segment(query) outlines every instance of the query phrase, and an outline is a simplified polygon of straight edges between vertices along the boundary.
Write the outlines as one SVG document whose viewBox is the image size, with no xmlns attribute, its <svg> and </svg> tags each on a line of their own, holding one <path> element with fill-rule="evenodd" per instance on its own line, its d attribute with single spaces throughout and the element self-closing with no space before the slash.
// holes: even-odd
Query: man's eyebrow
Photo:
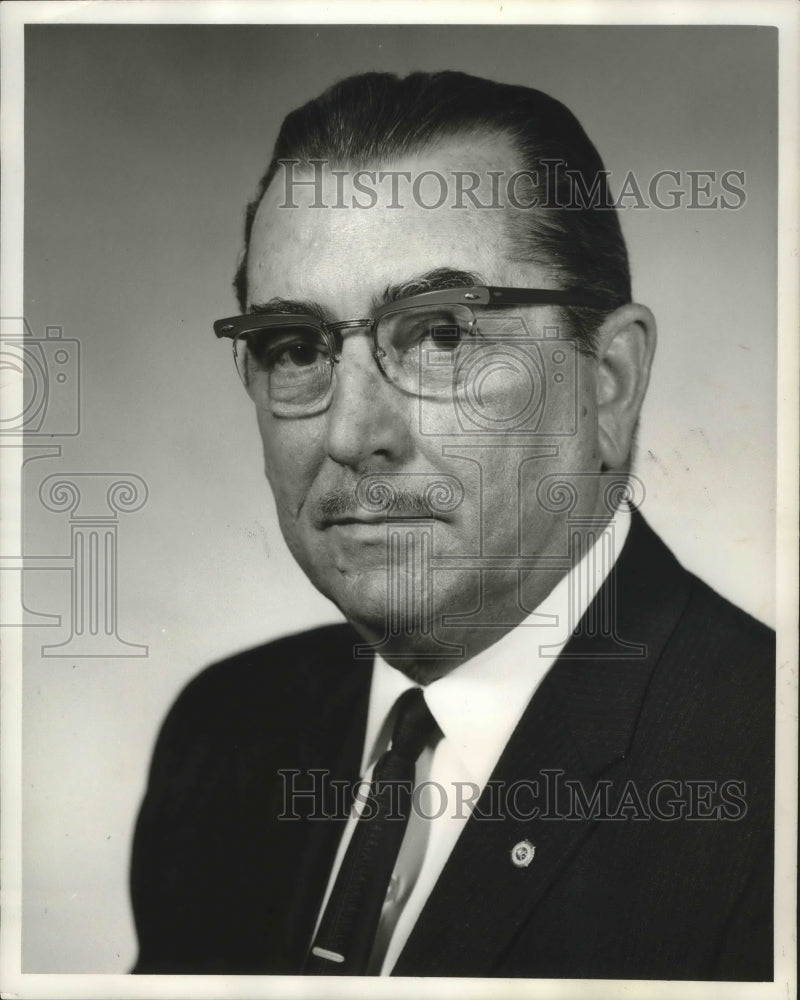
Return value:
<svg viewBox="0 0 800 1000">
<path fill-rule="evenodd" d="M 449 268 L 439 268 L 411 277 L 401 282 L 387 286 L 381 295 L 374 297 L 372 305 L 375 310 L 382 305 L 425 292 L 468 287 L 487 284 L 485 280 L 478 272 Z M 328 318 L 324 309 L 320 304 L 311 300 L 299 300 L 274 297 L 263 303 L 252 303 L 248 309 L 248 314 L 279 315 L 296 315 L 300 314 L 313 315 L 325 323 Z"/>
<path fill-rule="evenodd" d="M 321 305 L 311 300 L 297 300 L 274 297 L 264 303 L 252 303 L 248 309 L 248 314 L 279 315 L 312 315 L 324 322 L 326 318 L 325 313 Z"/>
<path fill-rule="evenodd" d="M 414 295 L 453 288 L 462 288 L 486 284 L 485 279 L 477 272 L 448 268 L 438 268 L 413 277 L 399 283 L 387 286 L 380 300 L 375 300 L 374 307 Z"/>
</svg>

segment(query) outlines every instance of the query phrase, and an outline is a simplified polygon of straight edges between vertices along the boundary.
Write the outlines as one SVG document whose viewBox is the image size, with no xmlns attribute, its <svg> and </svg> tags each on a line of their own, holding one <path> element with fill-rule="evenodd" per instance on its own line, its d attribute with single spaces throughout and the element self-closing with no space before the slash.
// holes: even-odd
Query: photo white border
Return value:
<svg viewBox="0 0 800 1000">
<path fill-rule="evenodd" d="M 800 6 L 792 0 L 691 0 L 687 2 L 608 0 L 535 0 L 495 3 L 422 0 L 323 3 L 318 0 L 225 2 L 98 0 L 78 3 L 26 1 L 2 4 L 0 20 L 2 114 L 0 128 L 3 171 L 0 210 L 0 316 L 23 316 L 24 72 L 24 25 L 36 23 L 237 24 L 394 24 L 707 25 L 770 25 L 779 28 L 778 381 L 778 463 L 776 596 L 778 628 L 778 673 L 783 699 L 777 710 L 775 937 L 775 981 L 771 983 L 712 983 L 715 998 L 789 998 L 797 996 L 796 946 L 798 594 L 798 429 L 800 352 L 798 348 L 799 201 L 797 183 L 800 155 L 798 122 Z M 151 976 L 21 973 L 21 629 L 5 628 L 2 637 L 2 776 L 0 973 L 1 996 L 26 998 L 251 997 L 435 997 L 440 998 L 515 997 L 708 997 L 711 983 L 595 980 L 404 979 L 320 978 L 253 976 Z M 5 447 L 0 453 L 1 544 L 20 533 L 20 455 Z M 0 594 L 0 621 L 16 620 L 22 609 L 19 578 Z M 5 383 L 0 401 L 4 414 L 21 411 L 21 379 Z"/>
</svg>

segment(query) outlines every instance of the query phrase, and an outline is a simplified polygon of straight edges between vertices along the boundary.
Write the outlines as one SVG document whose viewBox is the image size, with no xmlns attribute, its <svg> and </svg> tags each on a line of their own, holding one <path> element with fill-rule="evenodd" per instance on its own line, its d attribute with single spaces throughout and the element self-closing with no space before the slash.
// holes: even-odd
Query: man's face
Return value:
<svg viewBox="0 0 800 1000">
<path fill-rule="evenodd" d="M 460 505 L 433 513 L 433 596 L 435 616 L 471 614 L 508 625 L 516 623 L 546 595 L 563 572 L 493 570 L 479 575 L 477 557 L 526 555 L 552 556 L 566 552 L 565 514 L 542 508 L 536 489 L 545 476 L 599 470 L 594 362 L 571 350 L 553 351 L 555 327 L 564 339 L 569 337 L 554 306 L 515 309 L 509 329 L 525 329 L 541 345 L 538 393 L 548 395 L 536 433 L 529 424 L 516 432 L 508 416 L 525 409 L 532 387 L 502 363 L 486 367 L 469 388 L 472 405 L 486 406 L 489 419 L 477 424 L 459 418 L 460 397 L 432 400 L 401 391 L 382 376 L 372 355 L 372 338 L 362 330 L 345 334 L 329 406 L 311 416 L 286 418 L 258 408 L 266 473 L 275 496 L 282 532 L 292 552 L 313 583 L 366 635 L 380 639 L 395 592 L 387 568 L 387 523 L 354 504 L 330 499 L 352 496 L 363 476 L 380 475 L 417 496 L 439 480 L 464 491 Z M 278 299 L 317 303 L 329 322 L 369 317 L 388 289 L 441 269 L 479 274 L 490 285 L 542 288 L 559 287 L 546 269 L 512 259 L 515 248 L 507 241 L 505 211 L 466 206 L 426 209 L 407 193 L 397 208 L 387 185 L 378 185 L 380 200 L 373 209 L 312 207 L 313 187 L 294 188 L 295 208 L 279 207 L 285 200 L 285 180 L 279 172 L 257 211 L 249 249 L 248 308 Z M 514 171 L 515 156 L 505 144 L 453 139 L 421 154 L 385 164 L 383 168 L 409 172 L 437 171 L 452 181 L 452 169 Z M 323 204 L 350 203 L 352 184 L 326 175 Z M 584 476 L 579 509 L 591 514 L 597 505 L 597 485 Z M 400 575 L 420 573 L 418 562 L 405 565 Z M 493 406 L 499 422 L 490 422 Z M 436 198 L 422 193 L 428 205 Z"/>
</svg>

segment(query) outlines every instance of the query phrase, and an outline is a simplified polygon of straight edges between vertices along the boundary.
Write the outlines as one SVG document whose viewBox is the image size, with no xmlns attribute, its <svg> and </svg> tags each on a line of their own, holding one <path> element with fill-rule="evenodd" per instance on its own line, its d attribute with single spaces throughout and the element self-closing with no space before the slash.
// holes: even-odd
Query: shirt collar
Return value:
<svg viewBox="0 0 800 1000">
<path fill-rule="evenodd" d="M 528 617 L 489 647 L 424 688 L 425 702 L 470 779 L 483 788 L 506 744 L 538 686 L 563 649 L 571 633 L 598 592 L 621 551 L 630 529 L 631 514 L 627 508 L 617 510 L 610 524 L 614 546 L 609 560 L 599 559 L 593 546 Z M 401 693 L 418 685 L 376 654 L 373 671 L 361 774 L 371 766 L 389 743 L 389 715 Z M 553 622 L 572 622 L 572 629 L 554 626 Z"/>
</svg>

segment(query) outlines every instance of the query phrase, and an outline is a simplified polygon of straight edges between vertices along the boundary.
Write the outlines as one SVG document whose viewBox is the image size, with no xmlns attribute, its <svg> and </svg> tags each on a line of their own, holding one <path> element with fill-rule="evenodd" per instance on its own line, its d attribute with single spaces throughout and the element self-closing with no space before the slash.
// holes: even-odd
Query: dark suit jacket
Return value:
<svg viewBox="0 0 800 1000">
<path fill-rule="evenodd" d="M 603 781 L 625 800 L 621 815 L 578 818 L 526 818 L 518 812 L 499 820 L 469 819 L 394 969 L 394 975 L 768 980 L 772 978 L 772 924 L 774 649 L 772 633 L 684 570 L 637 514 L 619 561 L 584 621 L 615 595 L 617 636 L 575 634 L 535 694 L 492 775 L 493 783 L 537 779 L 544 768 L 580 785 L 587 800 Z M 356 635 L 346 626 L 331 626 L 271 643 L 210 667 L 187 686 L 172 709 L 160 734 L 137 827 L 132 862 L 132 897 L 141 949 L 135 973 L 299 973 L 345 820 L 277 819 L 285 810 L 283 768 L 302 772 L 295 787 L 310 787 L 316 768 L 343 782 L 358 778 L 371 663 L 351 657 Z M 525 868 L 511 864 L 510 849 L 524 839 L 535 846 L 534 860 Z M 669 819 L 671 801 L 683 801 L 693 817 Z M 644 646 L 645 655 L 633 656 L 619 640 Z"/>
</svg>

